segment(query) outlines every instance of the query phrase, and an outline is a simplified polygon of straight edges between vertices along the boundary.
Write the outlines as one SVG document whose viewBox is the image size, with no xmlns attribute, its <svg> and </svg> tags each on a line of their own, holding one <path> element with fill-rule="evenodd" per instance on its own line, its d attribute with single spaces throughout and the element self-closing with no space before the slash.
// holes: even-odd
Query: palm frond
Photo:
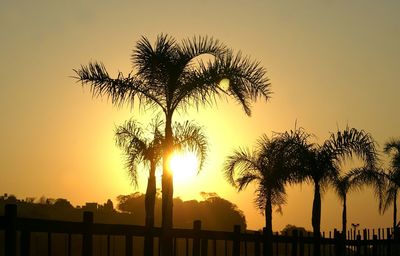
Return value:
<svg viewBox="0 0 400 256">
<path fill-rule="evenodd" d="M 197 57 L 198 57 L 204 54 L 209 54 L 217 57 L 222 55 L 226 53 L 227 47 L 218 40 L 211 37 L 203 36 L 195 36 L 190 39 L 184 39 L 180 45 L 179 49 L 179 53 L 184 60 L 190 61 Z"/>
<path fill-rule="evenodd" d="M 400 139 L 392 139 L 385 143 L 384 152 L 387 154 L 392 154 L 391 157 L 391 162 L 392 168 L 398 168 L 400 171 Z"/>
<path fill-rule="evenodd" d="M 158 106 L 165 112 L 165 109 L 163 99 L 159 94 L 155 92 L 156 90 L 149 88 L 148 83 L 136 76 L 130 74 L 126 77 L 120 72 L 118 73 L 117 78 L 111 78 L 111 77 L 105 67 L 102 63 L 93 62 L 85 66 L 82 65 L 80 69 L 75 69 L 73 70 L 77 75 L 75 79 L 83 85 L 88 84 L 93 97 L 106 97 L 111 100 L 112 104 L 117 106 L 121 106 L 124 104 L 129 104 L 133 106 L 135 102 L 136 97 L 141 105 L 153 107 Z"/>
<path fill-rule="evenodd" d="M 336 161 L 340 161 L 347 157 L 351 157 L 355 154 L 363 159 L 369 167 L 374 168 L 378 160 L 378 156 L 376 148 L 376 144 L 371 135 L 363 130 L 359 130 L 352 128 L 347 127 L 342 131 L 337 131 L 336 133 L 332 133 L 329 139 L 325 141 L 323 146 L 326 151 L 332 154 Z"/>
<path fill-rule="evenodd" d="M 235 151 L 232 155 L 228 156 L 224 164 L 224 175 L 227 181 L 232 185 L 236 187 L 237 186 L 236 181 L 236 176 L 242 176 L 250 173 L 255 175 L 260 168 L 257 165 L 257 160 L 255 155 L 247 149 L 240 149 Z"/>
</svg>

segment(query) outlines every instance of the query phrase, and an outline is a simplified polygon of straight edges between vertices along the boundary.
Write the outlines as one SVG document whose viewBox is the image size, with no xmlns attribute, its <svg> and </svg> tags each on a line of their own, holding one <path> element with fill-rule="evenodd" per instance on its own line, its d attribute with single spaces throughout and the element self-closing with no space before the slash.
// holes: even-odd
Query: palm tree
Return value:
<svg viewBox="0 0 400 256">
<path fill-rule="evenodd" d="M 258 141 L 254 150 L 242 149 L 236 150 L 232 155 L 228 156 L 224 166 L 224 172 L 226 180 L 240 191 L 244 189 L 251 183 L 257 184 L 255 203 L 257 208 L 261 210 L 265 217 L 265 225 L 267 233 L 272 235 L 272 210 L 274 206 L 281 210 L 281 205 L 286 202 L 286 197 L 285 186 L 286 182 L 290 181 L 290 174 L 293 169 L 291 152 L 287 144 L 282 135 L 274 136 L 271 140 L 264 134 Z"/>
<path fill-rule="evenodd" d="M 160 130 L 160 122 L 153 122 L 151 125 L 152 140 L 145 137 L 143 128 L 139 123 L 132 119 L 117 127 L 115 133 L 115 137 L 117 146 L 124 150 L 126 161 L 125 165 L 128 170 L 133 185 L 137 188 L 138 182 L 138 165 L 142 163 L 148 165 L 149 165 L 149 174 L 145 198 L 145 226 L 151 228 L 154 226 L 154 207 L 156 195 L 156 178 L 155 174 L 157 165 L 158 165 L 162 155 L 162 146 L 163 136 Z"/>
<path fill-rule="evenodd" d="M 197 106 L 207 104 L 212 105 L 220 96 L 230 96 L 240 104 L 247 115 L 251 114 L 251 102 L 260 97 L 269 100 L 270 88 L 268 80 L 265 76 L 265 70 L 261 67 L 259 62 L 254 62 L 240 53 L 235 53 L 217 40 L 207 37 L 196 37 L 184 40 L 179 43 L 173 38 L 163 34 L 158 36 L 153 47 L 147 37 L 142 37 L 137 43 L 131 57 L 133 68 L 136 69 L 136 74 L 130 73 L 125 76 L 120 72 L 116 78 L 112 78 L 102 63 L 93 62 L 76 70 L 77 80 L 84 84 L 89 84 L 93 96 L 100 97 L 105 96 L 110 98 L 113 104 L 118 105 L 128 103 L 133 105 L 134 101 L 138 100 L 140 105 L 161 109 L 165 117 L 165 139 L 163 144 L 162 207 L 162 225 L 166 232 L 173 226 L 172 219 L 173 178 L 168 163 L 173 147 L 173 136 L 172 123 L 173 115 L 177 109 L 186 109 L 191 106 Z M 171 253 L 171 239 L 162 249 L 166 255 Z M 206 62 L 201 59 L 205 55 L 214 56 Z M 225 81 L 222 86 L 221 81 Z"/>
<path fill-rule="evenodd" d="M 265 231 L 267 236 L 272 236 L 272 210 L 274 206 L 278 207 L 278 211 L 281 211 L 281 205 L 286 202 L 286 198 L 285 183 L 287 182 L 291 168 L 288 154 L 290 150 L 286 149 L 284 141 L 278 136 L 269 139 L 265 134 L 258 141 L 254 150 L 242 149 L 237 150 L 231 155 L 227 159 L 225 163 L 224 170 L 225 177 L 230 184 L 234 186 L 240 191 L 244 189 L 251 183 L 255 183 L 257 187 L 255 192 L 256 196 L 254 201 L 257 207 L 265 215 Z M 272 239 L 267 239 L 264 246 L 264 255 L 272 255 Z"/>
<path fill-rule="evenodd" d="M 154 212 L 156 196 L 156 175 L 155 177 L 156 168 L 162 157 L 163 144 L 165 137 L 161 130 L 163 122 L 158 119 L 153 120 L 149 129 L 153 137 L 151 140 L 146 139 L 141 124 L 132 119 L 117 127 L 115 133 L 117 146 L 123 149 L 126 157 L 126 167 L 129 171 L 132 183 L 137 188 L 138 171 L 137 166 L 141 163 L 149 165 L 149 175 L 145 197 L 145 225 L 149 230 L 154 227 Z M 205 162 L 207 147 L 207 140 L 200 127 L 188 121 L 182 124 L 178 123 L 174 123 L 174 150 L 189 150 L 195 152 L 200 160 L 199 163 L 199 172 Z M 145 236 L 145 255 L 152 255 L 153 251 L 153 240 L 151 236 Z"/>
<path fill-rule="evenodd" d="M 314 187 L 314 195 L 312 211 L 312 223 L 313 231 L 315 236 L 320 236 L 321 206 L 321 194 L 330 182 L 334 179 L 339 176 L 340 170 L 340 165 L 347 157 L 351 157 L 355 154 L 364 160 L 372 170 L 375 165 L 377 156 L 374 142 L 370 134 L 362 130 L 347 127 L 345 130 L 331 134 L 330 138 L 321 145 L 310 143 L 306 134 L 302 129 L 298 129 L 295 133 L 300 134 L 298 142 L 297 157 L 299 160 L 300 166 L 296 169 L 300 171 L 296 174 L 298 181 L 303 181 L 310 182 Z"/>
<path fill-rule="evenodd" d="M 388 173 L 381 172 L 388 182 L 388 187 L 385 193 L 385 199 L 381 209 L 384 213 L 393 203 L 393 229 L 396 230 L 397 224 L 397 198 L 398 192 L 400 188 L 400 139 L 393 139 L 385 143 L 384 152 L 391 156 L 390 166 L 391 164 L 390 169 Z"/>
<path fill-rule="evenodd" d="M 363 185 L 367 184 L 366 178 L 361 178 L 361 176 L 366 174 L 370 170 L 363 168 L 357 168 L 353 169 L 344 175 L 340 175 L 333 177 L 332 182 L 333 187 L 342 203 L 342 235 L 346 237 L 347 231 L 347 194 L 352 190 L 358 189 Z"/>
</svg>

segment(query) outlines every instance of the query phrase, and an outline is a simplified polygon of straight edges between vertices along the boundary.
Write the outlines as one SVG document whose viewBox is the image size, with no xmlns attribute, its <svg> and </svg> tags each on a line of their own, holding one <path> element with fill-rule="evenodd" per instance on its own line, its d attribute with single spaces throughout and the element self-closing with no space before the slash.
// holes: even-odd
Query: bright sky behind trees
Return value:
<svg viewBox="0 0 400 256">
<path fill-rule="evenodd" d="M 153 41 L 158 33 L 167 33 L 179 40 L 196 35 L 206 35 L 215 37 L 234 49 L 259 60 L 266 69 L 272 84 L 272 98 L 269 103 L 259 102 L 254 104 L 252 117 L 247 117 L 239 106 L 232 102 L 220 101 L 215 108 L 190 109 L 176 117 L 176 121 L 190 119 L 204 126 L 210 145 L 207 162 L 203 172 L 189 183 L 175 183 L 175 195 L 185 199 L 200 198 L 200 191 L 214 192 L 238 205 L 245 212 L 249 228 L 261 228 L 264 219 L 253 206 L 252 188 L 239 194 L 223 180 L 222 165 L 226 156 L 239 146 L 252 146 L 262 133 L 270 134 L 294 128 L 295 123 L 316 135 L 316 143 L 324 140 L 334 131 L 347 125 L 370 132 L 381 147 L 391 137 L 400 137 L 399 103 L 400 88 L 398 76 L 400 72 L 400 1 L 383 1 L 362 0 L 348 1 L 175 1 L 55 1 L 45 0 L 28 2 L 6 0 L 0 2 L 0 142 L 0 193 L 13 193 L 19 197 L 32 196 L 64 197 L 79 205 L 87 201 L 103 201 L 110 197 L 133 192 L 123 162 L 122 152 L 114 145 L 114 128 L 133 116 L 145 124 L 154 115 L 136 108 L 132 113 L 128 107 L 118 109 L 105 99 L 93 99 L 88 89 L 75 82 L 72 69 L 93 60 L 103 61 L 110 72 L 130 72 L 130 55 L 136 41 L 144 34 Z M 276 214 L 273 225 L 275 230 L 281 230 L 287 223 L 311 228 L 312 188 L 306 185 L 288 188 L 288 203 L 283 208 L 283 215 Z M 380 216 L 377 212 L 377 202 L 367 188 L 364 192 L 348 194 L 348 222 L 360 223 L 362 227 L 391 226 L 391 213 Z M 322 199 L 322 231 L 341 226 L 340 203 L 330 188 Z M 139 185 L 142 192 L 145 188 L 145 177 Z"/>
</svg>

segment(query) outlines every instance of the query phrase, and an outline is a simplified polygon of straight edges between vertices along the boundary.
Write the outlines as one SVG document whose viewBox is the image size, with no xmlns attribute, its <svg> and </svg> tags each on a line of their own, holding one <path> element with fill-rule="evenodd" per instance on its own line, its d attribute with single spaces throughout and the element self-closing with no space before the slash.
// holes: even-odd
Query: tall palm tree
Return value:
<svg viewBox="0 0 400 256">
<path fill-rule="evenodd" d="M 240 53 L 235 53 L 217 40 L 207 37 L 196 37 L 184 40 L 179 43 L 173 38 L 163 34 L 158 36 L 153 47 L 148 38 L 143 37 L 137 42 L 136 47 L 133 51 L 131 58 L 136 74 L 130 73 L 126 75 L 119 73 L 116 78 L 112 78 L 102 63 L 93 62 L 76 70 L 77 80 L 84 84 L 88 84 L 94 97 L 108 96 L 115 105 L 121 105 L 125 103 L 133 104 L 136 99 L 140 105 L 161 109 L 165 117 L 165 135 L 163 155 L 162 195 L 162 225 L 166 232 L 173 226 L 172 219 L 173 178 L 168 163 L 173 147 L 173 140 L 172 121 L 175 110 L 206 104 L 212 104 L 221 96 L 230 96 L 240 104 L 247 115 L 251 114 L 251 102 L 260 97 L 269 100 L 270 88 L 268 80 L 265 76 L 265 70 L 261 67 L 259 62 L 254 62 Z M 171 254 L 171 239 L 162 246 L 165 254 Z M 201 57 L 207 54 L 214 57 L 205 62 Z M 221 84 L 223 80 L 228 82 Z"/>
<path fill-rule="evenodd" d="M 297 155 L 300 165 L 296 170 L 300 171 L 296 174 L 298 181 L 303 181 L 310 182 L 314 187 L 314 195 L 312 211 L 312 224 L 314 235 L 320 236 L 321 206 L 321 195 L 324 190 L 331 181 L 340 175 L 340 166 L 347 157 L 351 157 L 355 154 L 365 161 L 369 167 L 373 168 L 377 159 L 377 155 L 374 142 L 370 134 L 362 130 L 347 127 L 345 130 L 334 133 L 321 145 L 311 143 L 307 140 L 311 137 L 306 135 L 298 136 L 301 140 L 298 144 Z M 299 129 L 294 133 L 305 134 L 304 130 Z"/>
<path fill-rule="evenodd" d="M 155 177 L 156 168 L 162 158 L 163 144 L 165 137 L 161 129 L 163 122 L 158 119 L 153 120 L 149 129 L 153 137 L 149 140 L 145 138 L 145 133 L 141 125 L 132 119 L 117 127 L 115 133 L 117 146 L 123 149 L 126 157 L 126 167 L 129 171 L 132 183 L 136 188 L 138 177 L 138 171 L 137 166 L 141 163 L 149 165 L 149 175 L 145 197 L 145 226 L 150 229 L 154 227 L 154 212 L 156 196 L 156 175 Z M 205 136 L 200 127 L 191 122 L 186 121 L 185 123 L 175 123 L 173 127 L 174 131 L 174 150 L 189 150 L 195 152 L 199 159 L 199 172 L 205 162 L 207 147 L 207 141 Z M 151 236 L 145 236 L 145 255 L 153 255 L 153 240 Z"/>
<path fill-rule="evenodd" d="M 397 226 L 397 198 L 398 192 L 400 188 L 400 139 L 393 139 L 385 143 L 384 152 L 390 155 L 391 157 L 390 165 L 390 169 L 388 173 L 381 172 L 386 178 L 388 182 L 388 187 L 385 193 L 384 203 L 382 206 L 382 212 L 385 212 L 393 203 L 393 229 L 395 230 Z"/>
</svg>

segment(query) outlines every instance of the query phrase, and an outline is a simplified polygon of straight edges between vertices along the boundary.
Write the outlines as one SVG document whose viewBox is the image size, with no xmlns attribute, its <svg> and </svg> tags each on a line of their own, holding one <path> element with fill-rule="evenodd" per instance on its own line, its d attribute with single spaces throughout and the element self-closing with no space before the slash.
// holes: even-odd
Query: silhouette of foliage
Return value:
<svg viewBox="0 0 400 256">
<path fill-rule="evenodd" d="M 204 200 L 200 201 L 192 200 L 184 201 L 179 198 L 174 198 L 174 222 L 177 228 L 193 228 L 193 220 L 202 220 L 202 229 L 228 231 L 232 231 L 233 225 L 241 225 L 242 229 L 246 230 L 246 221 L 243 212 L 234 204 L 220 197 L 214 193 L 202 193 Z M 117 199 L 118 202 L 117 209 L 123 212 L 129 213 L 133 215 L 135 220 L 135 224 L 142 224 L 136 221 L 141 220 L 145 213 L 142 206 L 144 201 L 144 195 L 140 193 L 135 193 L 130 195 L 120 195 Z M 161 216 L 161 200 L 159 195 L 156 200 L 155 207 L 156 216 Z M 155 222 L 156 226 L 160 225 L 160 218 L 156 217 Z"/>
<path fill-rule="evenodd" d="M 173 178 L 167 163 L 173 148 L 173 140 L 172 121 L 173 115 L 177 109 L 185 110 L 189 107 L 215 103 L 217 98 L 229 96 L 239 103 L 247 115 L 251 114 L 251 102 L 260 97 L 269 100 L 270 88 L 268 80 L 265 76 L 265 70 L 261 67 L 259 62 L 255 62 L 239 53 L 235 53 L 217 40 L 207 37 L 195 37 L 178 42 L 173 38 L 167 35 L 161 34 L 157 38 L 153 47 L 148 38 L 142 37 L 137 43 L 130 58 L 137 74 L 130 73 L 126 75 L 119 72 L 116 78 L 111 77 L 103 64 L 98 62 L 92 62 L 75 70 L 77 80 L 84 85 L 88 84 L 94 97 L 107 97 L 111 99 L 112 103 L 119 106 L 127 103 L 133 105 L 137 99 L 140 106 L 161 109 L 165 116 L 165 140 L 164 144 L 162 192 L 163 196 L 163 227 L 167 229 L 172 227 Z M 226 88 L 222 88 L 220 82 L 224 79 L 228 79 L 230 85 Z M 207 61 L 202 58 L 205 54 L 214 56 Z M 171 249 L 165 248 L 165 253 Z"/>
<path fill-rule="evenodd" d="M 256 196 L 254 201 L 257 207 L 265 216 L 265 225 L 268 233 L 272 235 L 272 207 L 276 205 L 281 213 L 281 207 L 286 201 L 285 183 L 291 180 L 292 172 L 296 165 L 293 165 L 295 159 L 292 155 L 293 151 L 292 146 L 294 145 L 288 139 L 287 134 L 277 134 L 270 140 L 265 134 L 259 139 L 254 150 L 242 149 L 237 150 L 231 155 L 227 159 L 225 163 L 224 170 L 226 180 L 240 191 L 247 187 L 250 183 L 255 182 L 257 186 L 256 191 Z"/>
<path fill-rule="evenodd" d="M 312 212 L 312 225 L 314 234 L 320 235 L 321 211 L 321 194 L 329 183 L 340 174 L 340 166 L 346 159 L 355 155 L 361 158 L 369 169 L 374 169 L 377 161 L 377 155 L 374 140 L 370 134 L 362 130 L 347 127 L 343 131 L 339 131 L 331 134 L 330 138 L 324 141 L 322 145 L 315 144 L 308 141 L 312 136 L 302 129 L 296 129 L 287 134 L 288 138 L 292 138 L 293 150 L 298 153 L 292 154 L 298 165 L 295 169 L 294 177 L 299 182 L 303 181 L 311 183 L 314 187 L 314 196 Z"/>
</svg>

